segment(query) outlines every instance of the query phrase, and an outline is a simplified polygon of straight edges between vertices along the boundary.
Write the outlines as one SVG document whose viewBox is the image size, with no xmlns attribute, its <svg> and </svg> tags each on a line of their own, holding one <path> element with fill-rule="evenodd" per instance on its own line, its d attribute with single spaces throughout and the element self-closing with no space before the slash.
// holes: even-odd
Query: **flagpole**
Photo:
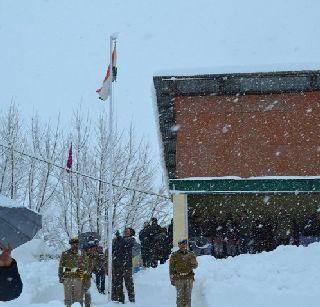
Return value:
<svg viewBox="0 0 320 307">
<path fill-rule="evenodd" d="M 73 236 L 73 212 L 72 195 L 72 166 L 73 162 L 72 157 L 72 141 L 69 148 L 68 158 L 66 167 L 69 174 L 69 178 L 70 182 L 69 181 L 70 187 L 70 224 L 71 231 L 70 232 L 70 236 Z"/>
<path fill-rule="evenodd" d="M 112 250 L 113 228 L 113 188 L 112 184 L 113 176 L 113 164 L 114 160 L 113 153 L 113 91 L 112 86 L 113 82 L 113 62 L 112 60 L 113 46 L 117 39 L 113 36 L 110 36 L 110 90 L 109 113 L 109 146 L 108 173 L 109 193 L 108 218 L 108 222 L 106 231 L 107 235 L 108 249 L 108 300 L 111 301 L 112 287 Z"/>
<path fill-rule="evenodd" d="M 72 167 L 71 170 L 69 174 L 70 184 L 70 208 L 71 224 L 70 228 L 71 226 L 71 236 L 73 236 L 73 211 L 72 194 Z"/>
</svg>

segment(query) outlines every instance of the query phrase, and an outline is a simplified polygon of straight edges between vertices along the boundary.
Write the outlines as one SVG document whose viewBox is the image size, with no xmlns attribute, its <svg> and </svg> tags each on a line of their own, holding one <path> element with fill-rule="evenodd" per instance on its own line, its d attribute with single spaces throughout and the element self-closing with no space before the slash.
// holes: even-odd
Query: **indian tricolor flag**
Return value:
<svg viewBox="0 0 320 307">
<path fill-rule="evenodd" d="M 99 100 L 100 99 L 104 101 L 107 100 L 110 94 L 110 90 L 112 82 L 111 83 L 111 78 L 110 65 L 109 63 L 106 75 L 103 82 L 102 87 L 96 90 L 99 96 Z M 117 46 L 115 46 L 112 53 L 112 81 L 114 81 L 116 80 L 117 72 L 116 59 L 117 61 L 116 47 Z"/>
</svg>

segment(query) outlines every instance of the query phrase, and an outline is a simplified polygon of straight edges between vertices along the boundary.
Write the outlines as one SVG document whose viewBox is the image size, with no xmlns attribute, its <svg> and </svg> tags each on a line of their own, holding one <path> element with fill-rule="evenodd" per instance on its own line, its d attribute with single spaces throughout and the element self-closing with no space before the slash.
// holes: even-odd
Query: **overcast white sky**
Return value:
<svg viewBox="0 0 320 307">
<path fill-rule="evenodd" d="M 89 111 L 93 118 L 107 106 L 98 100 L 95 91 L 103 79 L 109 56 L 109 35 L 114 32 L 119 33 L 118 46 L 118 76 L 115 101 L 119 129 L 127 129 L 132 121 L 138 138 L 144 136 L 151 145 L 155 159 L 159 161 L 158 138 L 154 116 L 152 75 L 164 73 L 183 74 L 265 70 L 316 69 L 320 68 L 320 26 L 319 21 L 320 1 L 316 0 L 241 0 L 92 0 L 88 1 L 82 0 L 0 0 L 0 112 L 8 106 L 12 98 L 17 102 L 27 119 L 35 109 L 45 119 L 55 119 L 60 111 L 63 123 L 67 125 L 73 110 L 80 102 L 85 113 Z"/>
</svg>

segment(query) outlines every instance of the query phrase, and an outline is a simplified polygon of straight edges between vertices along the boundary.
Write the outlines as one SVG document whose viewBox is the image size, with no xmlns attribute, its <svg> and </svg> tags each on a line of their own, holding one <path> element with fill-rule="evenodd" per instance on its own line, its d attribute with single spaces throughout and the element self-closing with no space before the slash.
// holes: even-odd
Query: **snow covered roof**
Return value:
<svg viewBox="0 0 320 307">
<path fill-rule="evenodd" d="M 0 194 L 0 206 L 3 207 L 24 207 L 24 206 L 9 198 Z"/>
<path fill-rule="evenodd" d="M 38 215 L 40 215 L 39 213 L 34 210 L 30 209 L 31 208 L 26 208 L 23 204 L 18 202 L 18 201 L 10 199 L 10 198 L 0 194 L 0 207 L 17 208 L 25 208 L 30 211 Z"/>
<path fill-rule="evenodd" d="M 164 159 L 167 172 L 170 179 L 176 178 L 176 141 L 177 129 L 173 129 L 176 125 L 173 107 L 174 97 L 183 96 L 204 96 L 217 95 L 256 94 L 284 93 L 320 91 L 320 70 L 304 70 L 302 71 L 264 72 L 250 73 L 237 73 L 184 76 L 155 76 L 153 77 L 156 94 L 158 112 Z"/>
<path fill-rule="evenodd" d="M 320 90 L 320 70 L 296 71 L 272 72 L 242 73 L 215 74 L 207 75 L 179 76 L 154 76 L 154 82 L 157 92 L 163 95 L 173 93 L 177 96 L 207 95 L 246 94 L 256 94 L 294 92 Z"/>
</svg>

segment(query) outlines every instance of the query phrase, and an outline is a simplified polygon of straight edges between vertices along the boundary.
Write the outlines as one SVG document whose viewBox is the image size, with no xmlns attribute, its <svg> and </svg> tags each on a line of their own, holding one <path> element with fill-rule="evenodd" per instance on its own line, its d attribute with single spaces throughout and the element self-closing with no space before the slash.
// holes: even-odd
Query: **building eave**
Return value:
<svg viewBox="0 0 320 307">
<path fill-rule="evenodd" d="M 272 193 L 320 193 L 320 178 L 316 179 L 306 178 L 292 179 L 286 178 L 284 179 L 280 178 L 276 179 L 215 179 L 209 180 L 207 179 L 203 180 L 199 179 L 193 180 L 173 179 L 169 180 L 170 193 L 175 194 L 175 193 L 192 194 L 215 194 L 246 193 L 263 193 L 267 194 Z"/>
<path fill-rule="evenodd" d="M 156 96 L 162 145 L 165 165 L 169 179 L 176 179 L 176 142 L 177 132 L 173 128 L 176 124 L 174 112 L 174 97 L 186 96 L 234 95 L 271 94 L 320 91 L 320 70 L 306 70 L 304 71 L 266 72 L 250 73 L 220 74 L 204 75 L 182 76 L 155 76 L 153 79 L 156 92 Z"/>
</svg>

